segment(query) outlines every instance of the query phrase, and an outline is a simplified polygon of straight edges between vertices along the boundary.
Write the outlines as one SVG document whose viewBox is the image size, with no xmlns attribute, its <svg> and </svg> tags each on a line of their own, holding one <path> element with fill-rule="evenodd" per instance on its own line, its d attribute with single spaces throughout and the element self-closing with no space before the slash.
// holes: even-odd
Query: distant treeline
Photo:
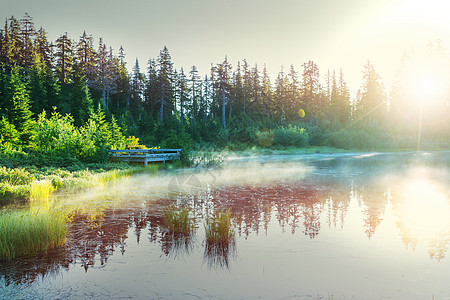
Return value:
<svg viewBox="0 0 450 300">
<path fill-rule="evenodd" d="M 0 30 L 0 98 L 1 142 L 25 149 L 31 141 L 38 117 L 43 111 L 56 114 L 53 121 L 70 113 L 72 125 L 80 129 L 100 115 L 99 105 L 106 123 L 116 126 L 122 136 L 137 136 L 147 146 L 163 145 L 169 147 L 200 148 L 204 145 L 240 147 L 257 144 L 259 134 L 277 130 L 307 136 L 307 142 L 301 145 L 326 145 L 344 148 L 359 148 L 368 150 L 376 148 L 415 148 L 419 123 L 424 125 L 422 132 L 424 137 L 442 144 L 450 138 L 450 103 L 448 95 L 432 104 L 420 105 L 408 98 L 409 94 L 400 77 L 388 95 L 379 76 L 369 61 L 363 66 L 362 84 L 355 98 L 351 99 L 343 71 L 328 70 L 319 81 L 319 68 L 314 61 L 306 61 L 298 71 L 292 64 L 287 70 L 282 68 L 273 82 L 265 66 L 249 65 L 245 59 L 232 66 L 226 57 L 222 62 L 212 65 L 210 74 L 202 79 L 195 65 L 188 70 L 175 69 L 168 49 L 164 46 L 156 59 L 149 59 L 143 73 L 137 59 L 131 73 L 127 71 L 123 46 L 116 53 L 100 39 L 96 46 L 92 36 L 83 32 L 79 38 L 71 39 L 65 33 L 52 43 L 43 28 L 36 30 L 32 17 L 26 14 L 20 21 L 13 16 L 5 22 L 4 29 Z M 19 141 L 11 141 L 11 127 L 19 133 Z M 111 140 L 108 147 L 116 146 Z M 404 64 L 409 59 L 405 55 Z"/>
</svg>

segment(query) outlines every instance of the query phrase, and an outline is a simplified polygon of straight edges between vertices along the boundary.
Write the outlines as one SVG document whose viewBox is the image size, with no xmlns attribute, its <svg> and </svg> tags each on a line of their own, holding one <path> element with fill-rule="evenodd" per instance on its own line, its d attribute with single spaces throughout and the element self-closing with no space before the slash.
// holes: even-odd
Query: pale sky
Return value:
<svg viewBox="0 0 450 300">
<path fill-rule="evenodd" d="M 129 70 L 138 57 L 142 71 L 146 71 L 146 63 L 149 58 L 156 58 L 162 47 L 167 46 L 177 69 L 182 67 L 187 71 L 196 64 L 201 74 L 209 74 L 210 65 L 221 62 L 226 54 L 234 68 L 239 60 L 246 59 L 252 65 L 257 63 L 261 70 L 264 63 L 269 67 L 272 83 L 283 65 L 287 71 L 291 63 L 300 72 L 302 63 L 312 59 L 317 63 L 321 73 L 320 80 L 324 83 L 327 70 L 342 68 L 347 82 L 351 88 L 353 94 L 361 84 L 363 66 L 368 58 L 384 81 L 387 91 L 391 88 L 403 52 L 422 48 L 431 40 L 440 39 L 445 47 L 450 44 L 450 1 L 444 0 L 242 0 L 130 0 L 126 1 L 110 0 L 0 0 L 0 20 L 4 20 L 12 15 L 21 19 L 26 11 L 33 17 L 37 29 L 42 26 L 52 41 L 65 32 L 73 39 L 78 39 L 84 30 L 93 35 L 97 48 L 99 36 L 117 53 L 118 48 L 123 45 L 127 58 Z"/>
</svg>

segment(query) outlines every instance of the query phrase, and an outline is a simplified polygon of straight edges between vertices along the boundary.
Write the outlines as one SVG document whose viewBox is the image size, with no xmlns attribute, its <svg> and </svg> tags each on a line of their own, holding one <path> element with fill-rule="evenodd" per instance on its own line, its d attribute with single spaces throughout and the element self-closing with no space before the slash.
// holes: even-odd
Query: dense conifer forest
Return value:
<svg viewBox="0 0 450 300">
<path fill-rule="evenodd" d="M 253 147 L 326 146 L 347 149 L 372 150 L 392 150 L 415 149 L 420 144 L 435 149 L 448 148 L 450 137 L 450 98 L 448 94 L 440 94 L 434 102 L 412 100 L 414 96 L 404 84 L 411 56 L 405 54 L 399 67 L 397 82 L 387 90 L 370 60 L 362 68 L 361 86 L 355 97 L 351 97 L 343 70 L 320 70 L 314 61 L 308 60 L 300 66 L 282 67 L 275 79 L 271 78 L 265 65 L 250 65 L 245 58 L 233 64 L 225 56 L 223 61 L 212 63 L 210 72 L 203 77 L 195 65 L 187 69 L 175 69 L 169 50 L 164 46 L 156 58 L 149 58 L 147 62 L 136 61 L 129 73 L 125 59 L 126 40 L 120 49 L 111 49 L 102 38 L 95 42 L 91 34 L 83 32 L 77 38 L 64 34 L 54 41 L 50 41 L 44 28 L 37 29 L 32 17 L 26 14 L 22 19 L 8 18 L 0 32 L 0 149 L 3 158 L 20 157 L 36 162 L 74 159 L 85 162 L 106 161 L 108 149 L 142 147 L 174 147 L 186 149 L 221 148 L 236 150 Z M 439 42 L 431 42 L 429 56 L 443 53 Z"/>
</svg>

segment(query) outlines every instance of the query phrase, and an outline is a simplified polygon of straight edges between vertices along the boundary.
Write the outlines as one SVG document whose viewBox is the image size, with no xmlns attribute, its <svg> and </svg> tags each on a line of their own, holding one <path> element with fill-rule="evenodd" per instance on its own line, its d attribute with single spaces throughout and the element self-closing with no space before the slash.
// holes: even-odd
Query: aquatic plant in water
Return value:
<svg viewBox="0 0 450 300">
<path fill-rule="evenodd" d="M 231 213 L 228 209 L 227 211 L 216 211 L 211 215 L 206 218 L 205 228 L 206 236 L 206 241 L 210 243 L 225 242 L 235 239 L 235 234 L 234 227 L 231 220 Z"/>
<path fill-rule="evenodd" d="M 236 252 L 235 230 L 231 218 L 231 213 L 228 209 L 227 211 L 216 211 L 211 215 L 206 218 L 205 230 L 206 236 L 206 241 L 204 255 L 204 259 L 207 263 L 209 267 L 222 267 L 229 268 L 230 257 L 234 256 Z"/>
<path fill-rule="evenodd" d="M 173 206 L 165 208 L 163 211 L 164 224 L 169 231 L 174 234 L 181 234 L 188 235 L 192 233 L 194 229 L 194 218 L 190 217 L 188 208 L 180 208 Z"/>
<path fill-rule="evenodd" d="M 26 255 L 34 254 L 64 245 L 66 237 L 66 216 L 60 212 L 50 212 L 12 211 L 0 212 L 0 260 L 7 259 L 7 260 Z"/>
</svg>

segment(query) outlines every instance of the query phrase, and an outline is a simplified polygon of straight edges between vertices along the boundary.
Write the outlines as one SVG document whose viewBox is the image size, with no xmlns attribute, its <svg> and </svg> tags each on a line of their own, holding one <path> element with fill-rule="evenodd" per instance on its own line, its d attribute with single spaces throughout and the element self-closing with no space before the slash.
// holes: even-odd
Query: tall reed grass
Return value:
<svg viewBox="0 0 450 300">
<path fill-rule="evenodd" d="M 0 260 L 8 260 L 27 255 L 34 254 L 64 245 L 66 237 L 66 217 L 63 213 L 57 212 L 46 212 L 16 211 L 9 211 L 0 213 Z"/>
<path fill-rule="evenodd" d="M 48 199 L 55 189 L 51 181 L 43 181 L 39 182 L 35 182 L 31 183 L 30 188 L 30 193 L 29 197 L 31 201 L 43 201 L 48 200 Z"/>
<path fill-rule="evenodd" d="M 218 267 L 225 268 L 229 268 L 230 262 L 230 258 L 236 256 L 236 248 L 235 229 L 231 217 L 231 213 L 229 210 L 225 211 L 221 210 L 215 212 L 207 217 L 205 227 L 206 241 L 204 255 L 204 259 L 210 268 Z"/>
<path fill-rule="evenodd" d="M 235 230 L 231 218 L 231 213 L 228 209 L 227 211 L 216 211 L 211 215 L 206 218 L 205 230 L 206 236 L 206 241 L 209 243 L 214 243 L 227 242 L 231 240 L 234 240 L 235 236 Z"/>
<path fill-rule="evenodd" d="M 188 208 L 180 208 L 173 206 L 163 209 L 164 224 L 171 233 L 176 234 L 181 234 L 188 235 L 192 233 L 194 229 L 195 224 L 195 220 L 190 217 L 189 210 Z"/>
</svg>

